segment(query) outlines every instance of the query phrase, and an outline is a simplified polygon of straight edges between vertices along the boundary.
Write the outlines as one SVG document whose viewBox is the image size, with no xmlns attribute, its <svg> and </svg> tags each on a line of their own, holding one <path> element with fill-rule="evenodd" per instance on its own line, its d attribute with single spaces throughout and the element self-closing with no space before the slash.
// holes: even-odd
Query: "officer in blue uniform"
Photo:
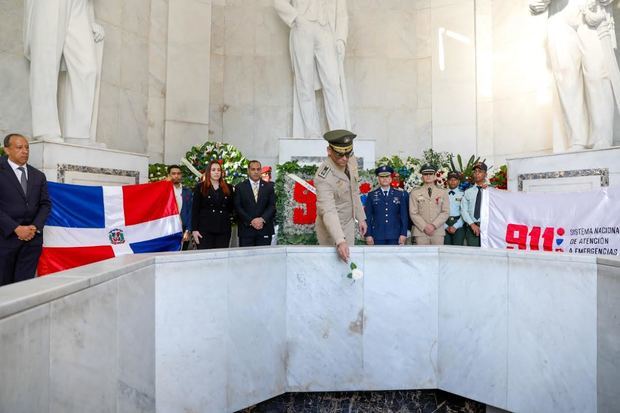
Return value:
<svg viewBox="0 0 620 413">
<path fill-rule="evenodd" d="M 390 184 L 392 180 L 393 169 L 388 166 L 381 166 L 374 171 L 378 177 L 379 187 L 368 194 L 365 206 L 368 228 L 366 235 L 366 241 L 368 245 L 405 245 L 409 219 L 407 194 L 403 191 L 399 189 L 392 188 Z"/>
</svg>

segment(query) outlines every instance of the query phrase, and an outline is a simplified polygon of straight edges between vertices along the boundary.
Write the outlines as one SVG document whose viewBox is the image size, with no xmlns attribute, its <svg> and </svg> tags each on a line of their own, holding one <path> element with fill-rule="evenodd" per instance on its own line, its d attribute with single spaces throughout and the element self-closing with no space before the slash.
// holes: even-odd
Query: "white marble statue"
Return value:
<svg viewBox="0 0 620 413">
<path fill-rule="evenodd" d="M 97 72 L 100 65 L 95 44 L 102 41 L 104 37 L 103 27 L 95 22 L 93 0 L 25 0 L 24 39 L 24 54 L 30 61 L 30 91 L 32 114 L 33 137 L 59 141 L 64 137 L 72 141 L 88 143 L 92 135 L 91 129 L 97 85 Z M 66 76 L 61 76 L 61 82 L 59 86 L 59 71 L 66 71 Z"/>
<path fill-rule="evenodd" d="M 322 136 L 318 110 L 314 91 L 322 88 L 327 122 L 330 130 L 350 128 L 346 90 L 343 66 L 348 29 L 348 18 L 346 0 L 274 0 L 275 9 L 281 18 L 290 28 L 290 50 L 294 75 L 294 106 L 293 135 L 313 138 Z"/>
<path fill-rule="evenodd" d="M 532 14 L 540 14 L 549 8 L 549 16 L 547 28 L 547 42 L 550 65 L 555 79 L 561 112 L 556 114 L 560 121 L 554 131 L 554 147 L 556 151 L 567 150 L 581 150 L 587 148 L 603 148 L 611 146 L 613 140 L 614 102 L 614 93 L 620 96 L 620 75 L 614 54 L 615 44 L 614 22 L 610 6 L 614 0 L 530 0 L 529 6 Z"/>
</svg>

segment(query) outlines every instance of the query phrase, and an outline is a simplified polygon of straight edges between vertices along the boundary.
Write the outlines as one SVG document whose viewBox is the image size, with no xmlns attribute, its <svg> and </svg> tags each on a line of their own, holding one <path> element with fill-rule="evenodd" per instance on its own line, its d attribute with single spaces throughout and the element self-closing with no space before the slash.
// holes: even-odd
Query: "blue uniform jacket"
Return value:
<svg viewBox="0 0 620 413">
<path fill-rule="evenodd" d="M 390 188 L 386 197 L 382 190 L 378 188 L 369 193 L 366 200 L 365 209 L 367 219 L 368 229 L 366 236 L 371 236 L 376 240 L 391 240 L 398 239 L 401 235 L 406 236 L 409 222 L 408 203 L 406 192 Z"/>
<path fill-rule="evenodd" d="M 182 199 L 182 207 L 180 213 L 183 229 L 184 230 L 192 231 L 191 225 L 192 223 L 192 204 L 193 198 L 191 189 L 183 187 L 181 195 Z"/>
</svg>

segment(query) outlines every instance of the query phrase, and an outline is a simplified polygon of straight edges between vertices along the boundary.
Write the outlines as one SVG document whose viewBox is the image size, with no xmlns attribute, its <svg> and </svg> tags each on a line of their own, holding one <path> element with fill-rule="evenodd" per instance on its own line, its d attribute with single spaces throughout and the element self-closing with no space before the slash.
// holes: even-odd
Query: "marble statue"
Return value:
<svg viewBox="0 0 620 413">
<path fill-rule="evenodd" d="M 614 22 L 610 5 L 615 0 L 530 0 L 529 5 L 532 14 L 540 14 L 549 8 L 549 17 L 547 25 L 547 43 L 550 66 L 554 75 L 561 112 L 555 115 L 560 119 L 559 126 L 554 128 L 554 146 L 556 150 L 580 150 L 588 148 L 603 148 L 611 146 L 613 140 L 614 102 L 614 94 L 620 97 L 620 74 L 614 52 L 616 48 Z"/>
<path fill-rule="evenodd" d="M 25 0 L 24 41 L 25 56 L 30 60 L 30 93 L 32 112 L 33 137 L 61 142 L 63 137 L 74 142 L 88 143 L 94 133 L 91 129 L 97 91 L 98 72 L 101 54 L 97 50 L 96 43 L 101 43 L 104 37 L 103 27 L 95 22 L 93 0 Z"/>
<path fill-rule="evenodd" d="M 294 102 L 293 135 L 319 139 L 322 135 L 315 91 L 321 89 L 324 97 L 325 111 L 329 130 L 350 129 L 346 88 L 343 66 L 348 29 L 348 18 L 346 0 L 274 0 L 274 6 L 281 19 L 290 27 L 290 51 L 294 76 Z"/>
</svg>

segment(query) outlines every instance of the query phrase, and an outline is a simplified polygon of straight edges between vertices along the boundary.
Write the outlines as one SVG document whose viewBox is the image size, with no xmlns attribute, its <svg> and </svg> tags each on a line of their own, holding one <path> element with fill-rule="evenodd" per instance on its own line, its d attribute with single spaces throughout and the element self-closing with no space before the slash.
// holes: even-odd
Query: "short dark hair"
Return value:
<svg viewBox="0 0 620 413">
<path fill-rule="evenodd" d="M 26 139 L 23 135 L 16 133 L 11 133 L 7 135 L 6 135 L 4 139 L 4 147 L 7 148 L 11 145 L 10 144 L 11 138 L 16 137 L 21 137 L 25 139 Z"/>
<path fill-rule="evenodd" d="M 182 171 L 181 167 L 177 165 L 169 165 L 167 168 L 167 173 L 170 174 L 171 170 L 174 169 L 178 169 Z"/>
<path fill-rule="evenodd" d="M 249 169 L 251 164 L 255 163 L 260 164 L 258 165 L 262 167 L 262 165 L 260 161 L 256 160 L 250 160 L 248 163 L 248 169 Z"/>
</svg>

